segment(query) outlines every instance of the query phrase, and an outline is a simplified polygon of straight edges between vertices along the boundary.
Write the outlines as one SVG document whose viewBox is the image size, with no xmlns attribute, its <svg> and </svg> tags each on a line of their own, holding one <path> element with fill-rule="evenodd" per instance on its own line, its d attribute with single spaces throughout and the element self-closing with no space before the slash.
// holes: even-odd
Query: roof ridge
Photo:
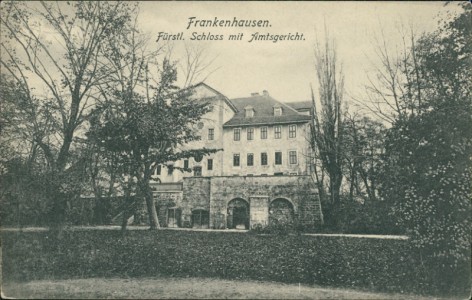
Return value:
<svg viewBox="0 0 472 300">
<path fill-rule="evenodd" d="M 290 106 L 284 102 L 278 101 L 280 103 L 284 106 L 296 113 L 301 115 L 298 111 Z"/>
<path fill-rule="evenodd" d="M 309 103 L 307 102 L 311 103 L 311 100 L 301 100 L 299 101 L 298 101 L 284 102 L 288 104 L 303 103 Z"/>
<path fill-rule="evenodd" d="M 257 95 L 255 96 L 241 97 L 229 99 L 230 101 L 234 101 L 234 100 L 238 101 L 239 100 L 243 101 L 244 100 L 248 100 L 252 98 L 256 98 L 254 99 L 261 98 L 270 99 L 278 104 L 282 107 L 284 107 L 295 113 L 299 115 L 304 115 L 302 114 L 285 102 L 278 100 L 269 95 Z M 272 105 L 272 107 L 274 106 L 276 105 Z"/>
<path fill-rule="evenodd" d="M 194 88 L 200 85 L 204 85 L 205 86 L 214 92 L 220 95 L 224 98 L 224 100 L 236 114 L 238 111 L 237 107 L 231 102 L 231 101 L 228 97 L 212 87 L 203 81 L 202 81 L 198 83 L 187 88 Z"/>
</svg>

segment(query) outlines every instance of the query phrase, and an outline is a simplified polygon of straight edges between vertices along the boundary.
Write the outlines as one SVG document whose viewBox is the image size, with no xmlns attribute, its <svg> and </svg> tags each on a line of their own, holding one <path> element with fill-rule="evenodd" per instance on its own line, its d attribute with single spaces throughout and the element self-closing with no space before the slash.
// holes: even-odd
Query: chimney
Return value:
<svg viewBox="0 0 472 300">
<path fill-rule="evenodd" d="M 252 97 L 257 96 L 259 96 L 259 93 L 258 92 L 255 92 L 251 93 L 251 95 Z"/>
<path fill-rule="evenodd" d="M 263 95 L 265 96 L 269 96 L 269 92 L 267 90 L 263 90 Z"/>
</svg>

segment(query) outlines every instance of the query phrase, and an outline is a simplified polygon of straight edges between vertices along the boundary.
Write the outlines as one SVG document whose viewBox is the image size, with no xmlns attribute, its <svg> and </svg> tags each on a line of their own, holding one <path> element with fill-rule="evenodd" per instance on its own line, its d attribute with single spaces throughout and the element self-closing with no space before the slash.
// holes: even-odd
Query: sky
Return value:
<svg viewBox="0 0 472 300">
<path fill-rule="evenodd" d="M 174 60 L 183 57 L 184 44 L 203 49 L 208 61 L 213 61 L 208 70 L 205 82 L 230 98 L 247 97 L 253 92 L 269 91 L 270 95 L 276 99 L 287 102 L 307 100 L 310 98 L 310 83 L 316 88 L 317 84 L 314 63 L 314 46 L 316 39 L 323 41 L 325 24 L 331 38 L 335 40 L 339 60 L 343 67 L 347 95 L 359 95 L 364 89 L 367 78 L 378 61 L 374 50 L 376 44 L 375 39 L 383 31 L 389 48 L 393 51 L 400 42 L 399 29 L 412 27 L 417 32 L 430 32 L 437 28 L 438 15 L 442 15 L 448 10 L 454 9 L 453 5 L 444 6 L 444 2 L 247 2 L 158 2 L 150 1 L 141 3 L 139 21 L 140 27 L 156 40 L 159 32 L 174 34 L 182 33 L 185 41 L 174 41 Z M 268 20 L 271 27 L 264 28 L 218 27 L 195 27 L 187 28 L 190 17 L 203 20 L 218 18 L 222 20 Z M 256 32 L 263 34 L 303 34 L 304 40 L 294 41 L 257 41 L 249 42 L 251 35 Z M 190 41 L 193 32 L 216 35 L 223 35 L 223 40 L 211 41 Z M 229 35 L 243 33 L 243 37 L 241 41 L 228 40 Z M 152 41 L 151 47 L 158 47 L 165 43 L 162 39 L 158 42 Z"/>
</svg>

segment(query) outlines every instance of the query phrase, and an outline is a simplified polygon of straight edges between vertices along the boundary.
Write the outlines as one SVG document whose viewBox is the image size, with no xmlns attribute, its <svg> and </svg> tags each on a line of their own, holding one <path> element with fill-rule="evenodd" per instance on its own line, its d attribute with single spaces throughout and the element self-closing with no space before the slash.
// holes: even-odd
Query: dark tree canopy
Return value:
<svg viewBox="0 0 472 300">
<path fill-rule="evenodd" d="M 180 89 L 174 85 L 177 75 L 175 65 L 164 59 L 156 88 L 148 87 L 144 94 L 138 92 L 124 93 L 119 90 L 115 90 L 109 101 L 97 108 L 95 117 L 91 119 L 91 126 L 88 136 L 93 142 L 109 151 L 119 154 L 121 165 L 125 166 L 125 175 L 136 179 L 140 193 L 146 198 L 150 220 L 151 228 L 158 228 L 158 221 L 149 184 L 152 175 L 157 165 L 175 161 L 185 158 L 196 157 L 216 152 L 218 149 L 187 149 L 185 145 L 200 138 L 196 130 L 196 125 L 205 113 L 209 112 L 211 108 L 208 103 L 202 100 L 192 99 L 192 88 Z"/>
<path fill-rule="evenodd" d="M 472 133 L 471 64 L 471 5 L 464 5 L 464 11 L 451 20 L 443 21 L 439 29 L 432 33 L 423 35 L 417 42 L 415 49 L 418 60 L 418 66 L 410 66 L 410 71 L 420 74 L 420 83 L 414 92 L 416 98 L 420 99 L 412 113 L 396 120 L 388 133 L 386 144 L 385 166 L 383 171 L 382 186 L 383 197 L 394 205 L 394 215 L 412 237 L 412 242 L 425 257 L 431 259 L 430 263 L 439 265 L 440 275 L 445 276 L 444 285 L 453 286 L 455 268 L 467 262 L 470 257 L 470 240 L 472 181 L 471 175 Z"/>
</svg>

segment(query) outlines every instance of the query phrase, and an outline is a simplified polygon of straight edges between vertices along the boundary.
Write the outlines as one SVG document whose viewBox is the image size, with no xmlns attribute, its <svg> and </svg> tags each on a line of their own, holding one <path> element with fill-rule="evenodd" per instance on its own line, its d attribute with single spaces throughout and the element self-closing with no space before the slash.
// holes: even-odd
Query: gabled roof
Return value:
<svg viewBox="0 0 472 300">
<path fill-rule="evenodd" d="M 223 127 L 228 127 L 252 125 L 266 125 L 275 124 L 298 123 L 304 123 L 310 121 L 310 117 L 299 113 L 294 109 L 286 104 L 276 100 L 268 95 L 257 95 L 252 97 L 231 99 L 230 101 L 234 104 L 238 111 L 233 118 L 224 124 Z M 251 105 L 254 109 L 254 116 L 251 118 L 246 118 L 244 108 Z M 274 116 L 274 107 L 278 107 L 282 107 L 282 116 Z"/>
<path fill-rule="evenodd" d="M 216 94 L 222 97 L 226 104 L 236 113 L 238 110 L 234 105 L 225 95 L 203 82 L 201 82 L 189 87 L 189 89 L 191 88 L 195 88 L 199 86 L 203 86 L 210 90 Z"/>
<path fill-rule="evenodd" d="M 294 109 L 298 111 L 303 110 L 309 110 L 312 106 L 312 101 L 300 101 L 296 102 L 287 102 L 286 104 L 293 108 Z"/>
</svg>

